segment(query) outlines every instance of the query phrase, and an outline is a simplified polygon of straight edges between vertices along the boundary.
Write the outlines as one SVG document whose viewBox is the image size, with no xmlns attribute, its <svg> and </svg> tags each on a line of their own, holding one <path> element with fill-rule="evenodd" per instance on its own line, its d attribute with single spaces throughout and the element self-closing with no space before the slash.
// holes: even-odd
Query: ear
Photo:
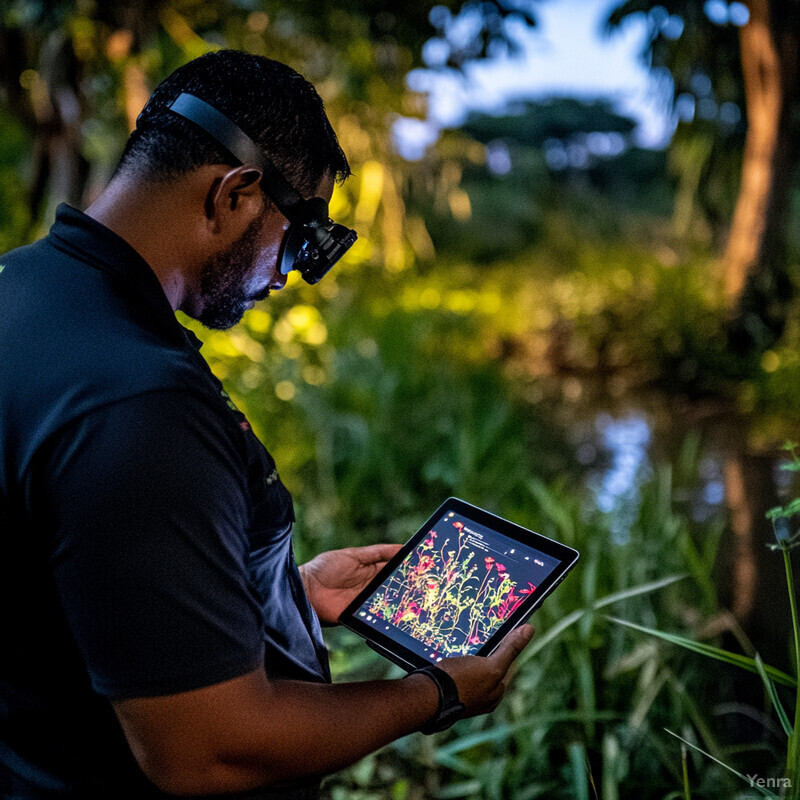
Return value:
<svg viewBox="0 0 800 800">
<path fill-rule="evenodd" d="M 261 171 L 254 166 L 239 166 L 228 170 L 214 179 L 207 193 L 205 203 L 205 213 L 207 221 L 214 232 L 219 232 L 229 225 L 244 228 L 264 210 L 264 196 L 260 187 Z"/>
</svg>

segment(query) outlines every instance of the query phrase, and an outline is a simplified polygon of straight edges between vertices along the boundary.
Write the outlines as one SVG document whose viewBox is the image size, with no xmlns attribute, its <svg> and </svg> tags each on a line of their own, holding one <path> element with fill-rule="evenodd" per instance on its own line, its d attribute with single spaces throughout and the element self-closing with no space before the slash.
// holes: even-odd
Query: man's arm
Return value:
<svg viewBox="0 0 800 800">
<path fill-rule="evenodd" d="M 329 685 L 292 681 L 270 681 L 261 669 L 241 677 L 201 689 L 167 696 L 116 701 L 114 707 L 133 753 L 146 775 L 162 790 L 181 795 L 240 791 L 333 772 L 349 765 L 382 746 L 419 728 L 437 712 L 438 690 L 426 675 L 415 674 L 402 679 Z M 490 657 L 471 656 L 446 659 L 439 664 L 456 682 L 467 717 L 493 710 L 502 698 L 511 665 L 532 636 L 532 629 L 526 625 L 511 633 Z"/>
</svg>

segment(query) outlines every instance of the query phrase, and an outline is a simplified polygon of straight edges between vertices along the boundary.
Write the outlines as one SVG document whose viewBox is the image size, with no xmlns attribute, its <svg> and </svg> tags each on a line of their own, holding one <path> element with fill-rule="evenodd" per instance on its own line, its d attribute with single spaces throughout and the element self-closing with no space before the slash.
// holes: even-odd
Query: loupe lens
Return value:
<svg viewBox="0 0 800 800">
<path fill-rule="evenodd" d="M 296 269 L 307 283 L 315 284 L 332 268 L 357 239 L 356 232 L 340 224 L 330 222 L 326 225 L 292 225 L 285 235 L 280 258 L 280 272 L 287 275 L 292 269 Z"/>
</svg>

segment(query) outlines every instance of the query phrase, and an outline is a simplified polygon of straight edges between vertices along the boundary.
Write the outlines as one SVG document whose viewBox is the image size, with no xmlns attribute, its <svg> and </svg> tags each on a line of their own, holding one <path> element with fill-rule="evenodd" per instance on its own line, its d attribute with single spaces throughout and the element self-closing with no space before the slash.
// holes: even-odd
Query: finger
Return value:
<svg viewBox="0 0 800 800">
<path fill-rule="evenodd" d="M 371 565 L 384 563 L 391 559 L 403 545 L 388 543 L 379 543 L 381 544 L 370 545 L 358 548 L 358 559 L 365 565 Z"/>
<path fill-rule="evenodd" d="M 489 658 L 497 662 L 500 666 L 503 672 L 507 672 L 513 662 L 532 639 L 534 631 L 533 627 L 528 624 L 523 624 L 506 636 L 494 652 Z"/>
</svg>

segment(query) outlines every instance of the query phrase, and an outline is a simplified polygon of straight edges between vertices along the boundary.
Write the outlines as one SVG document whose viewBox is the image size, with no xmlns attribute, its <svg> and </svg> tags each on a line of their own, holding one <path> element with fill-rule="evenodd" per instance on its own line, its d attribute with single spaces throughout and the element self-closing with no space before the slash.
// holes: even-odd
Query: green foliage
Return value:
<svg viewBox="0 0 800 800">
<path fill-rule="evenodd" d="M 21 241 L 30 223 L 23 186 L 19 178 L 20 163 L 24 162 L 28 143 L 21 125 L 3 115 L 0 119 L 0 252 L 6 252 Z"/>
<path fill-rule="evenodd" d="M 715 677 L 678 653 L 630 640 L 599 611 L 603 610 L 649 620 L 656 626 L 672 626 L 699 601 L 689 580 L 668 570 L 686 566 L 684 540 L 700 533 L 669 511 L 671 487 L 663 479 L 647 485 L 642 510 L 631 531 L 631 540 L 622 546 L 613 541 L 608 520 L 588 512 L 570 489 L 536 482 L 530 485 L 527 501 L 536 500 L 524 520 L 533 527 L 576 545 L 585 554 L 579 567 L 536 616 L 537 636 L 518 662 L 512 687 L 502 706 L 492 716 L 463 721 L 433 742 L 415 734 L 371 758 L 367 780 L 362 772 L 344 772 L 331 783 L 367 798 L 386 797 L 402 781 L 431 797 L 471 797 L 502 798 L 582 796 L 588 787 L 603 785 L 608 796 L 663 796 L 680 781 L 679 756 L 663 728 L 668 723 L 700 736 L 704 749 L 729 757 L 693 701 L 708 692 Z M 338 675 L 343 678 L 397 674 L 377 657 L 364 658 L 363 645 L 342 631 L 330 638 Z M 732 796 L 735 783 L 719 770 L 694 795 L 711 798 Z M 427 765 L 424 774 L 414 778 L 415 765 Z"/>
<path fill-rule="evenodd" d="M 275 456 L 298 503 L 297 550 L 301 560 L 326 547 L 406 538 L 445 495 L 457 494 L 579 548 L 584 554 L 579 568 L 536 615 L 537 637 L 521 659 L 513 687 L 501 708 L 490 717 L 465 721 L 433 740 L 410 736 L 330 779 L 329 797 L 573 797 L 602 785 L 607 796 L 666 796 L 689 779 L 693 798 L 733 797 L 742 786 L 727 764 L 750 764 L 752 755 L 725 744 L 709 700 L 720 695 L 720 673 L 704 669 L 701 655 L 647 640 L 609 621 L 605 614 L 691 641 L 718 609 L 712 570 L 723 525 L 718 516 L 697 524 L 676 497 L 697 471 L 698 445 L 689 438 L 673 472 L 663 467 L 641 485 L 641 500 L 625 520 L 626 542 L 617 541 L 614 515 L 597 512 L 573 454 L 569 430 L 562 430 L 544 403 L 529 403 L 556 368 L 566 369 L 572 381 L 627 377 L 633 387 L 671 377 L 673 392 L 735 391 L 745 366 L 757 382 L 765 367 L 732 362 L 714 337 L 720 323 L 719 297 L 709 273 L 710 255 L 678 246 L 656 219 L 621 214 L 586 187 L 551 189 L 551 203 L 541 215 L 542 238 L 506 261 L 478 264 L 454 257 L 440 258 L 435 269 L 388 271 L 346 268 L 314 289 L 295 283 L 246 316 L 241 328 L 228 334 L 204 333 L 204 351 Z M 355 679 L 400 674 L 344 631 L 327 631 L 336 678 Z M 772 748 L 758 757 L 776 768 L 781 755 Z M 648 245 L 632 246 L 631 231 L 646 232 Z M 683 757 L 668 729 L 691 743 Z"/>
<path fill-rule="evenodd" d="M 422 66 L 422 45 L 436 34 L 449 52 L 448 63 L 461 65 L 514 46 L 507 23 L 536 24 L 531 9 L 514 9 L 499 1 L 476 4 L 462 0 L 443 0 L 432 15 L 430 2 L 404 2 L 401 14 L 390 0 L 359 0 L 345 5 L 329 2 L 243 2 L 228 0 L 198 3 L 193 0 L 139 0 L 132 11 L 129 2 L 103 2 L 10 0 L 0 7 L 0 110 L 23 126 L 35 144 L 36 166 L 31 175 L 28 195 L 14 198 L 16 207 L 27 207 L 28 225 L 21 230 L 0 223 L 0 235 L 12 246 L 40 236 L 39 225 L 49 226 L 56 203 L 64 200 L 79 205 L 107 180 L 137 115 L 155 84 L 179 65 L 212 49 L 231 47 L 275 58 L 291 65 L 317 86 L 358 178 L 342 194 L 341 217 L 356 213 L 362 236 L 362 254 L 367 248 L 374 263 L 402 264 L 406 258 L 403 228 L 403 206 L 396 189 L 403 181 L 403 166 L 391 144 L 391 124 L 398 114 L 417 117 L 424 114 L 424 97 L 408 89 L 405 79 L 411 69 Z M 382 168 L 379 180 L 370 180 L 376 164 Z"/>
<path fill-rule="evenodd" d="M 708 226 L 716 237 L 726 229 L 737 193 L 745 126 L 745 98 L 741 69 L 737 26 L 732 23 L 718 24 L 709 17 L 702 3 L 685 0 L 654 2 L 647 0 L 624 0 L 613 5 L 606 25 L 610 33 L 633 17 L 644 17 L 648 30 L 643 56 L 659 83 L 664 102 L 674 106 L 679 116 L 678 128 L 670 146 L 670 166 L 682 186 L 678 201 L 684 225 L 698 228 L 698 224 Z"/>
<path fill-rule="evenodd" d="M 797 679 L 782 671 L 764 664 L 757 659 L 748 657 L 666 632 L 640 626 L 624 620 L 615 618 L 609 618 L 614 622 L 664 640 L 706 656 L 747 670 L 753 673 L 761 675 L 770 685 L 775 681 L 793 688 L 797 688 Z"/>
<path fill-rule="evenodd" d="M 771 545 L 772 550 L 782 550 L 785 567 L 788 596 L 792 622 L 791 635 L 794 644 L 795 662 L 795 676 L 790 675 L 764 664 L 758 653 L 752 658 L 684 637 L 618 619 L 612 621 L 724 663 L 736 666 L 758 674 L 763 684 L 770 703 L 777 717 L 787 741 L 785 769 L 779 785 L 787 790 L 784 796 L 793 800 L 800 797 L 800 689 L 798 682 L 800 671 L 800 627 L 790 554 L 800 542 L 800 532 L 790 535 L 783 532 L 779 533 L 776 527 L 777 545 Z M 773 521 L 793 519 L 800 511 L 800 499 L 796 498 L 785 505 L 772 508 L 766 515 Z M 775 686 L 776 682 L 794 688 L 794 723 L 790 721 Z M 681 740 L 730 772 L 753 786 L 753 782 L 744 775 L 712 754 L 686 741 Z M 797 444 L 789 443 L 783 447 L 791 454 L 790 462 L 781 465 L 782 469 L 792 472 L 800 472 L 800 458 L 796 452 Z M 775 794 L 755 785 L 764 796 L 778 798 Z"/>
<path fill-rule="evenodd" d="M 778 550 L 792 550 L 800 545 L 800 528 L 792 534 L 788 525 L 800 515 L 800 497 L 796 497 L 783 505 L 777 506 L 768 511 L 767 516 L 772 522 L 775 529 L 777 543 L 769 546 L 773 549 Z M 783 448 L 789 454 L 789 460 L 781 464 L 779 468 L 785 472 L 794 473 L 800 473 L 800 454 L 798 454 L 798 445 L 793 442 L 787 442 Z M 783 522 L 782 528 L 777 527 Z"/>
<path fill-rule="evenodd" d="M 522 103 L 501 115 L 471 114 L 463 125 L 462 130 L 479 141 L 486 143 L 499 139 L 510 141 L 522 146 L 541 148 L 548 139 L 566 140 L 581 134 L 613 132 L 629 136 L 635 127 L 634 121 L 613 111 L 610 102 L 604 100 L 584 101 L 574 98 L 552 98 L 536 104 L 530 101 Z"/>
<path fill-rule="evenodd" d="M 558 438 L 514 391 L 500 382 L 497 366 L 487 361 L 484 325 L 490 316 L 501 312 L 499 294 L 447 287 L 447 282 L 414 282 L 373 273 L 369 280 L 353 275 L 331 276 L 325 291 L 331 297 L 318 308 L 298 301 L 310 291 L 296 285 L 270 300 L 270 308 L 249 313 L 239 331 L 228 335 L 197 330 L 206 342 L 203 351 L 280 463 L 285 482 L 297 493 L 300 507 L 309 511 L 303 522 L 315 548 L 347 544 L 353 526 L 369 541 L 385 536 L 391 521 L 417 519 L 422 522 L 428 509 L 458 488 L 479 503 L 502 504 L 525 491 L 519 483 L 540 462 L 565 471 L 571 467 Z"/>
</svg>

